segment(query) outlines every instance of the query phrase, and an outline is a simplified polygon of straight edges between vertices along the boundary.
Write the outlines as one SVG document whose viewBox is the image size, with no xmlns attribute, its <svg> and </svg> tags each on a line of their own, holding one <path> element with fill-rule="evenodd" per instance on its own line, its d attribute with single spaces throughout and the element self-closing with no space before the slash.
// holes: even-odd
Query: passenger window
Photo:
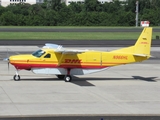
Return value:
<svg viewBox="0 0 160 120">
<path fill-rule="evenodd" d="M 51 58 L 51 54 L 48 54 L 43 57 L 45 58 Z"/>
</svg>

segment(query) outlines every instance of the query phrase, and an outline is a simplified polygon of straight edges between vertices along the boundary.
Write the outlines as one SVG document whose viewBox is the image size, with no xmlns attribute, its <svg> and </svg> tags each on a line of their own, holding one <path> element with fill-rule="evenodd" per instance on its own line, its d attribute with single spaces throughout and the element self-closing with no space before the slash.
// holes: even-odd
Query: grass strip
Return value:
<svg viewBox="0 0 160 120">
<path fill-rule="evenodd" d="M 106 32 L 0 32 L 0 40 L 9 39 L 17 39 L 15 40 L 22 39 L 27 39 L 27 40 L 31 39 L 40 40 L 42 39 L 59 40 L 57 39 L 62 40 L 60 39 L 67 40 L 124 40 L 137 39 L 139 37 L 140 33 L 138 32 L 110 32 L 104 33 Z M 160 35 L 160 33 L 158 32 L 154 32 L 152 38 L 155 39 L 156 35 Z"/>
</svg>

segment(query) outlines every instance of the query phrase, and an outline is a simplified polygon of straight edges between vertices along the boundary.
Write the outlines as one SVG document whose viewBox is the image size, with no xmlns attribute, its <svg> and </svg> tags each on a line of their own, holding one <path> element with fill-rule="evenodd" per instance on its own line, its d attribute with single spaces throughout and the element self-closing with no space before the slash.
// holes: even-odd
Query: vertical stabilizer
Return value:
<svg viewBox="0 0 160 120">
<path fill-rule="evenodd" d="M 151 40 L 152 38 L 152 29 L 151 27 L 148 27 L 144 28 L 136 43 L 135 44 L 135 45 L 129 47 L 123 48 L 116 50 L 111 51 L 113 52 L 120 53 L 124 53 L 133 54 L 134 56 L 149 57 L 150 57 Z"/>
<path fill-rule="evenodd" d="M 144 28 L 142 32 L 134 46 L 134 54 L 139 54 L 143 55 L 150 56 L 151 41 L 152 37 L 152 28 L 151 27 L 148 27 Z"/>
</svg>

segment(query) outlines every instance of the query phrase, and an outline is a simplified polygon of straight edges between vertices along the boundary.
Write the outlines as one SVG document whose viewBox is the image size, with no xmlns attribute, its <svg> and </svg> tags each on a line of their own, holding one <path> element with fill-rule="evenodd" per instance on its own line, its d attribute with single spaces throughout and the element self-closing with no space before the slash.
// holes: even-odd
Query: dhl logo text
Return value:
<svg viewBox="0 0 160 120">
<path fill-rule="evenodd" d="M 141 44 L 148 44 L 148 42 L 141 42 Z"/>
<path fill-rule="evenodd" d="M 123 59 L 127 60 L 128 58 L 128 56 L 122 56 L 124 55 L 120 56 L 121 55 L 115 55 L 114 57 L 113 55 L 113 59 Z"/>
<path fill-rule="evenodd" d="M 81 63 L 82 60 L 76 59 L 65 59 L 64 63 Z"/>
</svg>

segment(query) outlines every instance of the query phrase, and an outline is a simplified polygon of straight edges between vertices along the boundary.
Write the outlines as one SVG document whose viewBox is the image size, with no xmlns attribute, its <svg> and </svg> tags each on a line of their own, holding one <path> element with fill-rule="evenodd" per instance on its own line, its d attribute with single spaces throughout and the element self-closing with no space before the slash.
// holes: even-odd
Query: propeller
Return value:
<svg viewBox="0 0 160 120">
<path fill-rule="evenodd" d="M 4 58 L 3 61 L 7 62 L 8 70 L 9 72 L 9 67 L 10 61 L 9 63 L 9 58 Z"/>
<path fill-rule="evenodd" d="M 7 49 L 7 54 L 6 55 L 7 57 L 2 60 L 6 62 L 7 62 L 8 70 L 9 71 L 10 66 L 10 62 L 9 58 L 10 54 L 9 56 L 9 50 L 15 53 L 16 54 L 21 54 L 18 52 L 14 51 L 9 48 L 5 48 Z"/>
<path fill-rule="evenodd" d="M 7 63 L 8 68 L 7 66 L 8 70 L 9 72 L 9 63 L 10 65 L 9 57 L 9 53 L 7 48 L 7 58 L 4 58 L 3 61 L 7 62 Z"/>
</svg>

